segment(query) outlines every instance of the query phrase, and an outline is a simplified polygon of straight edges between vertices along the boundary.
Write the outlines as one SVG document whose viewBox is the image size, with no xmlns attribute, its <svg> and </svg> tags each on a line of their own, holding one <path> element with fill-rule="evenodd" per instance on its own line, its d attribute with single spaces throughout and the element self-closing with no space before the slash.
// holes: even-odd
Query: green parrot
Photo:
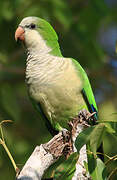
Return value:
<svg viewBox="0 0 117 180">
<path fill-rule="evenodd" d="M 60 48 L 58 41 L 58 37 L 52 26 L 48 22 L 43 19 L 36 17 L 27 17 L 22 20 L 17 29 L 15 33 L 15 39 L 22 41 L 25 46 L 27 52 L 26 69 L 26 81 L 28 89 L 29 96 L 33 104 L 36 108 L 40 114 L 42 119 L 43 119 L 53 134 L 54 133 L 60 131 L 64 129 L 68 129 L 68 122 L 72 119 L 77 116 L 82 109 L 88 109 L 91 113 L 96 112 L 95 119 L 97 118 L 97 111 L 98 113 L 97 107 L 91 86 L 86 73 L 81 66 L 75 59 L 71 58 L 67 58 L 63 57 Z"/>
</svg>

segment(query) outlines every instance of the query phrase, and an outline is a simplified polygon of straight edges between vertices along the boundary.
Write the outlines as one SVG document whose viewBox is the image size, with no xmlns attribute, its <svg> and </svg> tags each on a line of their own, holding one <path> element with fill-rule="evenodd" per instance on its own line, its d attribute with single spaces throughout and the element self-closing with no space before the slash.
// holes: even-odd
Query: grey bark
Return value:
<svg viewBox="0 0 117 180">
<path fill-rule="evenodd" d="M 86 110 L 85 115 L 86 116 L 84 119 L 84 113 L 82 116 L 82 113 L 76 118 L 71 122 L 68 124 L 72 127 L 71 128 L 70 136 L 69 136 L 69 132 L 68 135 L 70 138 L 71 136 L 71 140 L 67 137 L 63 136 L 63 133 L 61 132 L 52 138 L 49 142 L 45 144 L 41 144 L 40 146 L 37 146 L 27 161 L 20 173 L 17 175 L 16 180 L 41 180 L 44 174 L 44 173 L 49 167 L 51 165 L 56 161 L 64 154 L 64 149 L 67 145 L 68 146 L 70 147 L 70 151 L 66 156 L 68 157 L 71 153 L 76 151 L 76 149 L 74 145 L 73 145 L 76 139 L 76 138 L 82 130 L 90 125 L 88 125 L 87 116 L 91 116 Z M 79 158 L 76 165 L 76 171 L 72 180 L 86 180 L 90 179 L 89 175 L 85 173 L 87 172 L 86 171 L 84 167 L 84 161 L 88 162 L 87 161 L 86 145 L 84 145 L 81 149 L 80 151 Z M 71 147 L 71 143 L 72 141 L 72 145 Z"/>
</svg>

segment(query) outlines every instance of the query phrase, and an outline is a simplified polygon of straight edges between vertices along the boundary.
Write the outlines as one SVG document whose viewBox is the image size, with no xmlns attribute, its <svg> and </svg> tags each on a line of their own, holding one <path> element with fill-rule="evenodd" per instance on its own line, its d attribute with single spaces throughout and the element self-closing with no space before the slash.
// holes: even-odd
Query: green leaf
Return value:
<svg viewBox="0 0 117 180">
<path fill-rule="evenodd" d="M 97 158 L 96 160 L 97 164 L 97 169 L 98 175 L 97 179 L 100 180 L 98 179 L 102 180 L 100 179 L 105 180 L 107 179 L 107 177 L 106 169 L 105 164 L 100 160 L 102 159 Z"/>
<path fill-rule="evenodd" d="M 88 168 L 90 175 L 92 178 L 92 179 L 97 180 L 106 180 L 107 178 L 106 168 L 104 163 L 98 158 L 96 159 L 93 154 L 90 154 L 88 157 Z"/>
<path fill-rule="evenodd" d="M 105 131 L 105 125 L 102 123 L 99 124 L 95 126 L 92 126 L 86 129 L 80 133 L 76 139 L 75 144 L 76 147 L 78 152 L 80 151 L 81 147 L 85 144 L 87 144 L 90 140 L 90 146 L 93 148 L 91 148 L 93 152 L 96 152 L 97 149 L 101 143 L 104 131 Z"/>
<path fill-rule="evenodd" d="M 112 133 L 112 134 L 117 132 L 110 126 L 111 125 L 107 123 L 106 125 L 105 123 L 106 129 L 106 130 L 108 133 Z"/>
<path fill-rule="evenodd" d="M 55 174 L 55 172 L 58 166 L 60 166 L 60 164 L 61 164 L 66 160 L 64 156 L 63 156 L 59 158 L 55 163 L 50 166 L 44 174 L 43 179 L 44 177 L 44 179 L 53 177 L 53 174 Z"/>
<path fill-rule="evenodd" d="M 100 123 L 100 122 L 103 123 L 109 123 L 109 122 L 113 123 L 117 123 L 117 119 L 108 119 L 106 120 L 96 121 Z"/>
<path fill-rule="evenodd" d="M 72 153 L 68 159 L 64 161 L 64 163 L 60 165 L 57 169 L 58 173 L 59 171 L 59 177 L 58 175 L 54 178 L 57 180 L 71 180 L 73 176 L 76 169 L 76 165 L 78 158 L 78 154 L 77 153 L 73 153 L 73 155 Z"/>
<path fill-rule="evenodd" d="M 87 175 L 88 173 L 88 164 L 85 160 L 84 162 L 84 166 L 86 170 Z"/>
<path fill-rule="evenodd" d="M 90 136 L 90 143 L 91 149 L 95 154 L 98 147 L 99 147 L 102 141 L 103 136 L 105 131 L 105 124 L 101 123 L 97 125 L 96 125 L 92 132 Z"/>
<path fill-rule="evenodd" d="M 90 127 L 82 131 L 77 137 L 75 142 L 75 146 L 77 150 L 77 152 L 79 152 L 83 145 L 87 144 L 89 142 L 90 138 L 89 135 L 90 137 L 91 133 L 95 127 L 93 126 L 91 127 Z"/>
</svg>

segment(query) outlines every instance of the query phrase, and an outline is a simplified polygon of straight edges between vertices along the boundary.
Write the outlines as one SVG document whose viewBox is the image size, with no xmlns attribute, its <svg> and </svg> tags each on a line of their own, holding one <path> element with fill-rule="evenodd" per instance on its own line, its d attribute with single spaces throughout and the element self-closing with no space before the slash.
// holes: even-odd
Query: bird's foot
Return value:
<svg viewBox="0 0 117 180">
<path fill-rule="evenodd" d="M 63 128 L 62 131 L 62 135 L 65 142 L 69 142 L 70 137 L 70 133 L 67 129 Z"/>
<path fill-rule="evenodd" d="M 80 111 L 78 115 L 79 120 L 82 124 L 82 122 L 87 126 L 91 126 L 88 124 L 93 124 L 91 123 L 95 121 L 94 114 L 95 116 L 96 112 L 91 113 L 85 109 L 84 109 Z"/>
</svg>

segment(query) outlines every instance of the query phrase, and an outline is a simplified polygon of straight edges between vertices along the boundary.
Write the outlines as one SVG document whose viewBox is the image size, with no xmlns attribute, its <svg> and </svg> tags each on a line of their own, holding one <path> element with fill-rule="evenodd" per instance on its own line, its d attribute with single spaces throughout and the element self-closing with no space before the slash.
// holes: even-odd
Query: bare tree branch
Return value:
<svg viewBox="0 0 117 180">
<path fill-rule="evenodd" d="M 63 132 L 61 132 L 55 136 L 48 142 L 45 144 L 40 144 L 42 145 L 36 147 L 34 151 L 31 155 L 21 171 L 17 176 L 17 180 L 41 180 L 44 173 L 54 162 L 58 160 L 60 156 L 64 155 L 68 158 L 70 154 L 76 151 L 76 149 L 74 145 L 75 140 L 79 133 L 85 128 L 89 126 L 88 124 L 87 117 L 90 117 L 91 115 L 90 113 L 85 110 L 83 110 L 79 115 L 78 117 L 73 119 L 73 121 L 69 123 L 70 128 L 71 126 L 71 131 L 66 131 L 66 135 L 65 136 Z M 76 171 L 72 180 L 87 180 L 90 178 L 89 175 L 86 174 L 86 171 L 84 167 L 84 161 L 88 162 L 87 161 L 86 146 L 85 144 L 81 149 L 78 161 L 76 165 Z M 67 146 L 69 150 L 69 151 L 65 153 L 65 151 L 64 151 Z"/>
</svg>

